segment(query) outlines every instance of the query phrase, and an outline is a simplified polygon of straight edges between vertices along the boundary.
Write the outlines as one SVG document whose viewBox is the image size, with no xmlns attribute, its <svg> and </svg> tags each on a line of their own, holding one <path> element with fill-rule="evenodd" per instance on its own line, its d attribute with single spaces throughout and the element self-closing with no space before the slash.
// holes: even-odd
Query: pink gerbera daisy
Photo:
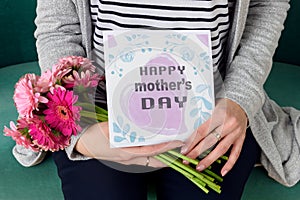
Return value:
<svg viewBox="0 0 300 200">
<path fill-rule="evenodd" d="M 51 70 L 46 70 L 48 71 L 43 72 L 41 76 L 37 81 L 35 86 L 34 90 L 41 93 L 45 93 L 49 91 L 51 88 L 55 87 L 56 82 L 56 78 L 53 75 Z"/>
<path fill-rule="evenodd" d="M 101 80 L 101 79 L 100 75 L 96 73 L 94 74 L 89 70 L 85 71 L 80 71 L 82 72 L 73 71 L 73 74 L 68 76 L 65 76 L 63 79 L 64 84 L 66 88 L 72 88 L 75 86 L 81 86 L 85 88 L 96 87 L 98 84 L 99 80 Z"/>
<path fill-rule="evenodd" d="M 82 71 L 89 70 L 93 72 L 95 72 L 96 67 L 93 65 L 89 59 L 79 56 L 71 56 L 63 58 L 62 57 L 59 61 L 59 64 L 62 66 L 67 67 L 71 67 L 75 70 L 77 71 L 81 70 Z"/>
<path fill-rule="evenodd" d="M 38 107 L 39 103 L 47 103 L 48 100 L 39 93 L 34 91 L 34 85 L 36 84 L 38 77 L 37 77 L 33 74 L 27 74 L 23 77 L 16 83 L 15 88 L 15 92 L 13 97 L 17 110 L 21 117 L 33 117 L 33 112 L 34 110 L 38 110 Z"/>
<path fill-rule="evenodd" d="M 75 84 L 75 86 L 79 86 L 80 85 L 86 88 L 91 87 L 95 87 L 97 86 L 100 79 L 100 75 L 99 74 L 95 74 L 91 75 L 91 72 L 88 70 L 85 72 L 82 71 L 79 77 L 79 73 L 75 72 L 77 73 L 74 72 Z"/>
<path fill-rule="evenodd" d="M 35 117 L 31 119 L 30 118 L 31 122 L 29 125 L 29 133 L 32 139 L 33 143 L 43 150 L 46 151 L 50 150 L 51 151 L 57 151 L 64 148 L 69 145 L 70 137 L 67 137 L 63 135 L 58 132 L 53 131 L 49 128 L 47 124 L 37 117 Z"/>
<path fill-rule="evenodd" d="M 73 105 L 78 100 L 78 96 L 74 95 L 73 96 L 73 91 L 62 90 L 61 88 L 55 88 L 52 92 L 47 95 L 49 102 L 46 104 L 48 108 L 44 111 L 45 116 L 45 120 L 49 125 L 52 128 L 66 136 L 76 135 L 77 131 L 78 131 L 82 130 L 80 126 L 76 124 L 80 119 L 80 115 L 79 113 L 81 109 L 81 107 Z"/>
<path fill-rule="evenodd" d="M 39 149 L 36 145 L 32 143 L 28 130 L 28 127 L 29 125 L 26 119 L 19 119 L 17 125 L 17 127 L 11 120 L 10 125 L 10 129 L 5 126 L 4 129 L 5 136 L 8 136 L 15 140 L 16 144 L 20 145 L 37 152 Z"/>
<path fill-rule="evenodd" d="M 72 76 L 72 70 L 79 71 L 84 71 L 89 70 L 93 72 L 95 72 L 96 68 L 91 62 L 89 59 L 79 56 L 69 56 L 60 59 L 57 65 L 54 66 L 52 70 L 53 72 L 53 76 L 59 79 L 59 80 L 63 78 L 64 76 L 68 76 L 68 75 L 70 72 Z"/>
</svg>

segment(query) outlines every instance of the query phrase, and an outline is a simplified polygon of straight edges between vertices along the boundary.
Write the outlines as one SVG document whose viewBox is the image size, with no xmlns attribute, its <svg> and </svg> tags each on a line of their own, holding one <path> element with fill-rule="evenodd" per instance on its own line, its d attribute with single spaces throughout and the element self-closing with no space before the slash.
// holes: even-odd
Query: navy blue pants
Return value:
<svg viewBox="0 0 300 200">
<path fill-rule="evenodd" d="M 240 157 L 232 170 L 224 177 L 224 181 L 221 183 L 222 191 L 220 195 L 211 190 L 207 195 L 182 175 L 170 168 L 166 168 L 146 173 L 130 173 L 116 170 L 97 160 L 93 159 L 85 161 L 70 161 L 67 157 L 65 152 L 61 151 L 53 153 L 53 157 L 57 166 L 58 172 L 62 182 L 62 189 L 66 200 L 81 200 L 85 199 L 90 200 L 147 200 L 147 189 L 150 183 L 155 187 L 158 200 L 179 200 L 183 199 L 196 200 L 236 200 L 240 199 L 246 182 L 253 167 L 260 153 L 260 149 L 255 140 L 249 128 Z M 132 166 L 123 166 L 132 168 Z"/>
</svg>

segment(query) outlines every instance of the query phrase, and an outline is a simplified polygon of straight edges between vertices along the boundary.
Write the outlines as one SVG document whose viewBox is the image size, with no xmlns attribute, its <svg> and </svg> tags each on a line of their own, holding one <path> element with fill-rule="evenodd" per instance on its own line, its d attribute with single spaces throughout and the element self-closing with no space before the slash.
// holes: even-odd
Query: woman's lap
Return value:
<svg viewBox="0 0 300 200">
<path fill-rule="evenodd" d="M 92 200 L 96 199 L 107 200 L 115 200 L 119 199 L 130 200 L 141 200 L 146 199 L 147 191 L 147 185 L 143 174 L 122 172 L 110 167 L 95 159 L 83 161 L 70 161 L 67 157 L 65 151 L 63 151 L 53 153 L 53 157 L 57 166 L 59 175 L 61 179 L 64 196 L 66 200 L 80 200 L 85 199 Z"/>
<path fill-rule="evenodd" d="M 158 199 L 167 200 L 180 199 L 187 198 L 192 200 L 197 199 L 218 200 L 216 199 L 229 200 L 240 199 L 245 184 L 256 160 L 259 153 L 259 148 L 252 135 L 251 131 L 248 131 L 246 139 L 240 156 L 234 167 L 224 178 L 222 185 L 222 193 L 218 194 L 212 191 L 207 194 L 205 194 L 185 177 L 174 170 L 170 168 L 166 168 L 146 173 L 130 173 L 118 170 L 108 166 L 97 160 L 92 159 L 85 161 L 70 161 L 67 157 L 64 151 L 54 153 L 53 157 L 58 168 L 58 172 L 62 182 L 62 188 L 66 199 L 76 200 L 77 199 L 86 199 L 117 200 L 121 199 L 140 200 L 147 199 L 147 187 L 149 182 L 155 185 Z M 126 169 L 132 166 L 125 166 Z"/>
</svg>

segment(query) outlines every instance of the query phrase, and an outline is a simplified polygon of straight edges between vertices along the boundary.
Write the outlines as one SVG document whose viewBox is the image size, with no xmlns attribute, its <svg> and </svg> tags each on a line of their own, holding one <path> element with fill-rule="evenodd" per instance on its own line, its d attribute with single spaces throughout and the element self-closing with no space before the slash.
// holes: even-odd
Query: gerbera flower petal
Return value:
<svg viewBox="0 0 300 200">
<path fill-rule="evenodd" d="M 32 123 L 29 124 L 29 133 L 32 139 L 33 144 L 37 145 L 39 148 L 45 151 L 57 151 L 64 148 L 69 145 L 70 137 L 67 137 L 59 133 L 54 134 L 52 130 L 48 127 L 48 125 L 38 118 L 33 118 L 31 119 Z"/>
<path fill-rule="evenodd" d="M 62 133 L 63 135 L 67 136 L 76 135 L 78 131 L 82 130 L 80 126 L 75 123 L 80 120 L 80 116 L 79 113 L 81 109 L 80 107 L 73 105 L 75 104 L 77 100 L 77 96 L 73 95 L 73 91 L 62 90 L 59 88 L 53 90 L 53 93 L 48 93 L 47 98 L 48 96 L 49 102 L 46 104 L 48 108 L 44 111 L 45 116 L 45 120 L 49 125 L 51 128 Z"/>
<path fill-rule="evenodd" d="M 41 77 L 38 79 L 34 89 L 38 92 L 43 93 L 47 92 L 51 89 L 50 88 L 55 86 L 57 80 L 53 75 L 51 70 L 46 70 L 46 71 L 42 73 Z"/>
<path fill-rule="evenodd" d="M 24 128 L 28 128 L 28 124 L 27 124 L 26 120 L 22 120 L 21 124 L 18 123 L 18 128 L 11 120 L 10 125 L 10 129 L 5 126 L 3 132 L 5 133 L 4 135 L 12 138 L 16 143 L 16 144 L 20 145 L 37 152 L 39 150 L 36 145 L 33 144 L 31 140 L 32 139 L 27 138 L 26 135 L 25 135 L 21 133 L 28 130 Z"/>
<path fill-rule="evenodd" d="M 26 74 L 24 77 L 20 78 L 20 80 L 16 83 L 15 88 L 15 90 L 13 98 L 18 112 L 21 117 L 33 117 L 33 111 L 38 108 L 39 103 L 42 101 L 42 102 L 46 102 L 46 99 L 41 97 L 40 93 L 34 91 L 34 88 L 37 81 L 38 77 L 33 74 Z"/>
</svg>

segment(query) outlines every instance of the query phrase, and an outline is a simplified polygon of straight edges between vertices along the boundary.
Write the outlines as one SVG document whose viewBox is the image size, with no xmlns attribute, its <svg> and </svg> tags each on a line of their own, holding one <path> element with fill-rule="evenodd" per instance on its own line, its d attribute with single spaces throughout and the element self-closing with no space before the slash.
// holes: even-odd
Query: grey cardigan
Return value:
<svg viewBox="0 0 300 200">
<path fill-rule="evenodd" d="M 270 100 L 263 89 L 263 85 L 271 69 L 272 63 L 272 57 L 278 44 L 278 42 L 289 7 L 289 0 L 236 0 L 235 10 L 227 50 L 228 62 L 226 66 L 226 74 L 224 82 L 225 97 L 234 101 L 242 107 L 247 114 L 252 131 L 262 150 L 261 157 L 261 162 L 272 178 L 287 186 L 292 186 L 300 180 L 300 111 L 290 108 L 281 108 L 274 101 Z M 37 39 L 37 49 L 39 57 L 39 63 L 42 69 L 50 68 L 61 57 L 69 55 L 78 55 L 90 57 L 91 53 L 91 21 L 89 11 L 89 5 L 87 0 L 38 0 L 36 24 L 37 28 L 35 35 Z M 21 146 L 15 146 L 13 152 L 18 161 L 25 166 L 33 166 L 42 160 L 44 153 L 34 153 L 26 151 Z M 72 138 L 71 146 L 65 150 L 71 160 L 89 159 L 75 152 L 74 146 L 81 134 Z"/>
</svg>

